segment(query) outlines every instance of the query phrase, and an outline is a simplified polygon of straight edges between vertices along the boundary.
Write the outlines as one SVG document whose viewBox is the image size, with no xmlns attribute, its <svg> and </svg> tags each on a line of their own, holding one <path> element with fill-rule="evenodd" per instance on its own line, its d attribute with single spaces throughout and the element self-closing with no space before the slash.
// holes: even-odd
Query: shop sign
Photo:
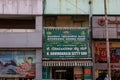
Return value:
<svg viewBox="0 0 120 80">
<path fill-rule="evenodd" d="M 104 26 L 105 24 L 105 19 L 103 18 L 98 18 L 98 23 L 100 26 Z M 120 24 L 120 20 L 114 20 L 108 19 L 108 24 Z"/>
<path fill-rule="evenodd" d="M 120 71 L 120 63 L 116 64 L 118 63 L 114 64 L 111 63 L 111 68 L 114 69 L 119 69 Z"/>
<path fill-rule="evenodd" d="M 92 21 L 92 28 L 93 26 L 92 31 L 93 38 L 106 38 L 106 34 L 105 31 L 106 33 L 105 28 L 105 16 L 93 16 Z M 120 16 L 108 16 L 107 20 L 108 26 L 109 38 L 115 39 L 120 38 L 120 26 L 119 28 L 120 24 Z"/>
<path fill-rule="evenodd" d="M 46 58 L 88 58 L 88 45 L 89 47 L 88 38 L 88 30 L 86 29 L 68 29 L 70 30 L 66 29 L 68 30 L 54 29 L 45 29 L 44 44 L 44 55 L 42 55 Z"/>
<path fill-rule="evenodd" d="M 21 78 L 19 77 L 26 78 L 35 78 L 35 72 L 36 74 L 35 69 L 35 51 L 33 50 L 0 50 L 0 77 L 9 77 L 14 78 L 12 77 L 17 77 Z"/>
</svg>

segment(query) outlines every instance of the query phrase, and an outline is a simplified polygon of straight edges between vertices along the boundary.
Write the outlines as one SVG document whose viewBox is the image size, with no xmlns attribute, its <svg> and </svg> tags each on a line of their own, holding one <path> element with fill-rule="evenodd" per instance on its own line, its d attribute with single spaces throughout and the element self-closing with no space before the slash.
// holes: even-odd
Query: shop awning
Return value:
<svg viewBox="0 0 120 80">
<path fill-rule="evenodd" d="M 92 66 L 93 65 L 92 61 L 43 61 L 43 66 Z"/>
</svg>

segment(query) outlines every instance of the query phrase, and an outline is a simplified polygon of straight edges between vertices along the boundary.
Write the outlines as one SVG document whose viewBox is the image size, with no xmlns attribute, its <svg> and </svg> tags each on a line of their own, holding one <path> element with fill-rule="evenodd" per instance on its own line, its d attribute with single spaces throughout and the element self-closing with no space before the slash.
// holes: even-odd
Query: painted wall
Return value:
<svg viewBox="0 0 120 80">
<path fill-rule="evenodd" d="M 30 77 L 35 78 L 36 76 L 35 71 L 36 73 L 36 69 L 35 65 L 36 67 L 36 62 L 35 57 L 36 59 L 35 54 L 36 56 L 35 51 L 36 50 L 0 50 L 0 70 L 1 74 L 0 72 L 0 77 L 10 77 L 12 78 L 16 76 L 19 77 L 23 77 L 28 78 Z"/>
<path fill-rule="evenodd" d="M 9 49 L 9 50 L 7 49 L 3 49 L 5 50 L 0 50 L 0 80 L 6 80 L 2 78 L 10 78 L 12 80 L 19 80 L 18 77 L 21 78 L 19 77 L 28 78 L 32 78 L 36 80 L 42 80 L 42 60 L 41 62 L 42 56 L 42 49 L 30 49 L 32 50 L 28 49 L 29 50 L 23 49 L 13 49 L 15 50 Z M 28 63 L 29 61 L 29 65 Z M 17 79 L 14 79 L 15 78 Z"/>
<path fill-rule="evenodd" d="M 1 40 L 0 38 L 0 45 L 1 43 L 0 48 L 18 48 L 25 47 L 29 48 L 38 47 L 42 47 L 42 35 L 41 37 L 42 32 L 28 32 L 30 33 L 25 32 L 21 33 L 23 32 L 11 32 L 13 33 L 9 32 L 7 33 L 6 32 L 0 33 L 1 35 L 0 36 Z"/>
<path fill-rule="evenodd" d="M 53 1 L 49 0 L 44 0 L 44 8 L 42 9 L 46 9 L 42 11 L 44 11 L 44 14 L 84 14 L 82 15 L 88 14 L 90 13 L 90 9 L 89 0 L 51 0 Z M 107 10 L 108 14 L 115 14 L 119 15 L 120 11 L 120 10 L 118 10 L 119 5 L 120 1 L 120 0 L 107 0 Z M 104 0 L 92 0 L 93 2 L 93 6 L 92 8 L 93 14 L 104 14 Z"/>
<path fill-rule="evenodd" d="M 39 15 L 42 14 L 42 0 L 0 0 L 0 14 L 28 14 L 26 15 L 30 14 L 34 14 L 35 16 L 35 14 Z"/>
<path fill-rule="evenodd" d="M 51 0 L 53 1 L 49 0 L 44 0 L 45 14 L 88 14 L 89 13 L 89 9 L 88 0 Z"/>
</svg>

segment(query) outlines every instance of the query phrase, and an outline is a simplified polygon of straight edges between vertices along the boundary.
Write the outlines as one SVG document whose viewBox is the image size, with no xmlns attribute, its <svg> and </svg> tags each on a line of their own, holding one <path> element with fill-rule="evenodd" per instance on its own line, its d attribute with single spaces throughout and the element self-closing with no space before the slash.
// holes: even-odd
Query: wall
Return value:
<svg viewBox="0 0 120 80">
<path fill-rule="evenodd" d="M 5 32 L 1 33 L 0 34 L 0 39 L 1 37 L 0 42 L 0 47 L 3 48 L 17 48 L 26 47 L 30 48 L 37 47 L 42 47 L 42 35 L 41 37 L 42 32 L 28 32 L 30 33 L 24 32 L 26 33 L 22 32 L 24 33 L 20 32 L 14 32 L 10 33 L 12 32 L 4 33 Z"/>
<path fill-rule="evenodd" d="M 106 31 L 105 26 L 105 17 L 103 16 L 93 16 L 92 19 L 92 28 L 93 26 L 92 30 L 93 38 L 106 38 L 106 36 L 105 29 Z M 107 27 L 108 25 L 108 30 L 109 36 L 108 37 L 112 39 L 119 39 L 120 37 L 120 16 L 108 16 L 108 23 Z"/>
<path fill-rule="evenodd" d="M 44 9 L 44 14 L 81 14 L 83 15 L 90 14 L 90 9 L 89 0 L 51 0 L 53 1 L 49 0 L 44 0 L 44 5 L 45 11 Z M 108 14 L 114 14 L 119 15 L 120 11 L 120 10 L 118 10 L 119 5 L 120 1 L 120 0 L 107 0 L 107 10 Z M 92 0 L 93 2 L 93 6 L 92 8 L 93 14 L 97 14 L 101 15 L 104 14 L 104 0 Z"/>
<path fill-rule="evenodd" d="M 24 14 L 31 15 L 29 14 L 36 15 L 34 14 L 38 15 L 42 14 L 42 0 L 0 0 L 0 14 Z"/>
<path fill-rule="evenodd" d="M 88 14 L 89 12 L 88 0 L 51 0 L 53 1 L 49 0 L 45 0 L 44 4 L 45 6 L 44 5 L 45 9 L 44 11 L 46 11 L 43 13 L 48 14 Z"/>
<path fill-rule="evenodd" d="M 12 30 L 10 29 L 9 28 L 7 33 L 5 30 L 4 32 L 0 32 L 0 39 L 1 37 L 0 42 L 0 48 L 38 48 L 42 47 L 42 17 L 40 16 L 36 16 L 35 19 L 35 25 L 34 23 L 35 29 L 30 29 L 33 31 L 31 32 L 27 32 L 25 29 L 25 32 L 16 32 L 16 29 L 14 33 L 14 31 L 10 31 L 9 33 L 9 30 Z M 22 29 L 17 29 L 19 31 Z M 18 26 L 15 24 L 14 24 L 14 25 Z M 29 27 L 28 24 L 27 27 Z M 25 24 L 24 26 L 26 26 Z M 0 30 L 1 31 L 1 28 Z"/>
</svg>

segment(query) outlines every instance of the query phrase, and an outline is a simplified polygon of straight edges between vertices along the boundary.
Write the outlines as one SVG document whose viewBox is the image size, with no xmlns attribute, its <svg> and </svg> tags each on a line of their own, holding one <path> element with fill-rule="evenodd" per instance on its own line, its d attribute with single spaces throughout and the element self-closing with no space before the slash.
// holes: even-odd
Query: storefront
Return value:
<svg viewBox="0 0 120 80">
<path fill-rule="evenodd" d="M 0 80 L 34 80 L 36 76 L 36 63 L 35 65 L 36 59 L 36 51 L 34 50 L 27 50 L 23 49 L 25 50 L 19 49 L 3 49 L 5 50 L 0 50 Z"/>
<path fill-rule="evenodd" d="M 92 29 L 93 45 L 94 45 L 93 48 L 94 48 L 93 50 L 95 63 L 94 64 L 94 68 L 95 72 L 94 70 L 95 78 L 96 78 L 100 75 L 104 78 L 106 73 L 109 71 L 107 71 L 108 69 L 107 57 L 106 46 L 106 33 L 105 20 L 105 16 L 92 16 Z M 110 54 L 109 52 L 110 57 L 111 75 L 112 80 L 119 80 L 120 78 L 118 77 L 120 72 L 120 40 L 119 42 L 120 38 L 120 16 L 115 16 L 111 15 L 113 16 L 108 16 L 107 18 L 108 22 L 107 26 L 108 28 L 108 32 L 109 44 L 109 48 L 110 52 L 109 50 Z"/>
<path fill-rule="evenodd" d="M 44 42 L 45 40 L 44 46 L 43 63 L 43 79 L 55 79 L 72 80 L 92 80 L 92 61 L 90 51 L 89 44 L 88 33 L 88 29 L 72 28 L 61 28 L 58 27 L 54 28 L 45 28 L 44 33 Z"/>
<path fill-rule="evenodd" d="M 44 61 L 43 64 L 44 68 L 43 66 L 43 79 L 61 79 L 65 80 L 63 79 L 68 80 L 89 80 L 87 79 L 92 80 L 92 62 L 90 61 Z"/>
<path fill-rule="evenodd" d="M 96 41 L 98 42 L 94 42 L 94 49 L 95 63 L 95 72 L 96 78 L 100 75 L 104 78 L 106 73 L 107 73 L 108 68 L 107 65 L 108 65 L 107 62 L 106 45 L 105 42 L 101 41 Z M 120 79 L 119 75 L 120 77 L 120 42 L 116 41 L 110 41 L 109 46 L 110 44 L 110 60 L 111 64 L 110 62 L 111 68 L 111 78 L 112 80 L 116 80 Z"/>
</svg>

